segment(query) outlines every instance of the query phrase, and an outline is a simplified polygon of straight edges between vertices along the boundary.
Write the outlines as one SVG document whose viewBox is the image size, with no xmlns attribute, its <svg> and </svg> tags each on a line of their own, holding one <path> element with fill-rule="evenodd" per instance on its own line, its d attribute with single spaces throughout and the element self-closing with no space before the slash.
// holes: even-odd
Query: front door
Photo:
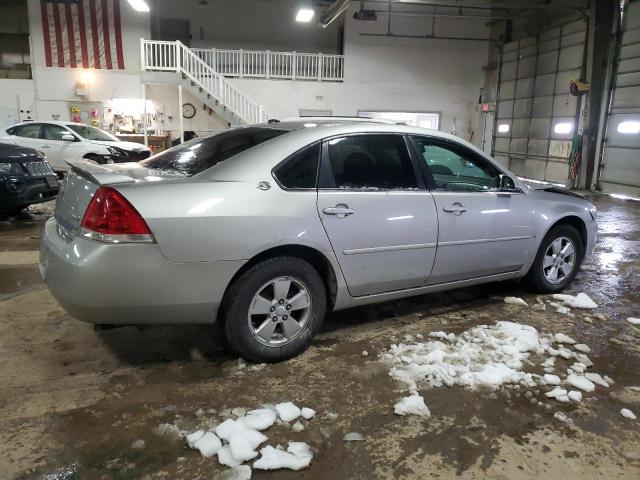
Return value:
<svg viewBox="0 0 640 480">
<path fill-rule="evenodd" d="M 66 160 L 76 160 L 77 154 L 74 141 L 61 140 L 63 135 L 72 135 L 69 131 L 62 126 L 54 124 L 43 124 L 41 135 L 40 149 L 44 152 L 48 160 L 56 170 L 61 169 L 66 169 Z"/>
<path fill-rule="evenodd" d="M 318 195 L 318 213 L 329 238 L 352 297 L 421 286 L 427 281 L 433 265 L 437 238 L 437 215 L 433 199 L 417 172 L 408 151 L 405 139 L 401 134 L 358 134 L 331 139 L 324 143 L 323 148 Z"/>
<path fill-rule="evenodd" d="M 464 280 L 517 271 L 527 262 L 531 255 L 529 251 L 533 217 L 526 194 L 519 192 L 500 192 L 499 186 L 502 173 L 497 167 L 477 153 L 457 143 L 439 140 L 428 137 L 413 137 L 419 160 L 423 161 L 429 180 L 433 182 L 432 191 L 438 214 L 439 224 L 438 245 L 433 271 L 428 283 L 435 284 Z"/>
</svg>

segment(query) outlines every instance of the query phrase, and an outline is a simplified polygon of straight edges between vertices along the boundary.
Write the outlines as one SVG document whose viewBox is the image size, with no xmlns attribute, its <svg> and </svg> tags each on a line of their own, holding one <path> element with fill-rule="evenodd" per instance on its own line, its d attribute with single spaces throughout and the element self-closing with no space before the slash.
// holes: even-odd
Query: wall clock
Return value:
<svg viewBox="0 0 640 480">
<path fill-rule="evenodd" d="M 189 103 L 184 103 L 182 106 L 182 113 L 184 118 L 190 119 L 194 117 L 196 113 L 196 109 L 193 104 Z"/>
</svg>

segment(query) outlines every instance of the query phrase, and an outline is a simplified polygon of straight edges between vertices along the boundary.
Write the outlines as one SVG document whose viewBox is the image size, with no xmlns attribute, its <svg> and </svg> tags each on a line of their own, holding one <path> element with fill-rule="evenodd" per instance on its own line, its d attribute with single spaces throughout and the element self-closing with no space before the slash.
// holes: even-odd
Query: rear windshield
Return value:
<svg viewBox="0 0 640 480">
<path fill-rule="evenodd" d="M 169 149 L 139 163 L 147 168 L 160 170 L 190 176 L 197 174 L 233 156 L 268 140 L 288 132 L 287 130 L 264 127 L 246 127 L 227 130 L 202 138 L 196 138 Z"/>
</svg>

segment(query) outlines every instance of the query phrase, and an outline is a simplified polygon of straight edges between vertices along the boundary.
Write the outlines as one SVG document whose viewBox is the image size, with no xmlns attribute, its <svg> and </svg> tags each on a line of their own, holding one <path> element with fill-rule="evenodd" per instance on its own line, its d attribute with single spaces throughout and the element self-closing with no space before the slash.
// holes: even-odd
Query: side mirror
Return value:
<svg viewBox="0 0 640 480">
<path fill-rule="evenodd" d="M 75 141 L 75 137 L 72 135 L 68 133 L 65 133 L 61 135 L 61 140 L 66 141 L 73 142 Z"/>
<path fill-rule="evenodd" d="M 510 176 L 502 174 L 499 178 L 500 180 L 499 190 L 501 191 L 505 191 L 510 192 L 517 191 L 517 189 L 514 181 Z"/>
</svg>

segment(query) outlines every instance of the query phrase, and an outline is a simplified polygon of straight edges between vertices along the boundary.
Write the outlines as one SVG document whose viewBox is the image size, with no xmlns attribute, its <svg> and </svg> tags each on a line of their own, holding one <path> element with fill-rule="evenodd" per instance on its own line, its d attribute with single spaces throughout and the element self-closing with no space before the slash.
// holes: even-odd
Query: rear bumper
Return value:
<svg viewBox="0 0 640 480">
<path fill-rule="evenodd" d="M 115 245 L 103 244 L 81 237 L 63 238 L 59 232 L 57 221 L 53 218 L 46 222 L 40 250 L 40 273 L 53 295 L 66 311 L 79 320 L 99 324 L 167 324 L 214 323 L 219 306 L 227 286 L 244 261 L 229 261 L 201 263 L 174 263 L 167 260 L 155 244 L 123 244 Z"/>
</svg>

